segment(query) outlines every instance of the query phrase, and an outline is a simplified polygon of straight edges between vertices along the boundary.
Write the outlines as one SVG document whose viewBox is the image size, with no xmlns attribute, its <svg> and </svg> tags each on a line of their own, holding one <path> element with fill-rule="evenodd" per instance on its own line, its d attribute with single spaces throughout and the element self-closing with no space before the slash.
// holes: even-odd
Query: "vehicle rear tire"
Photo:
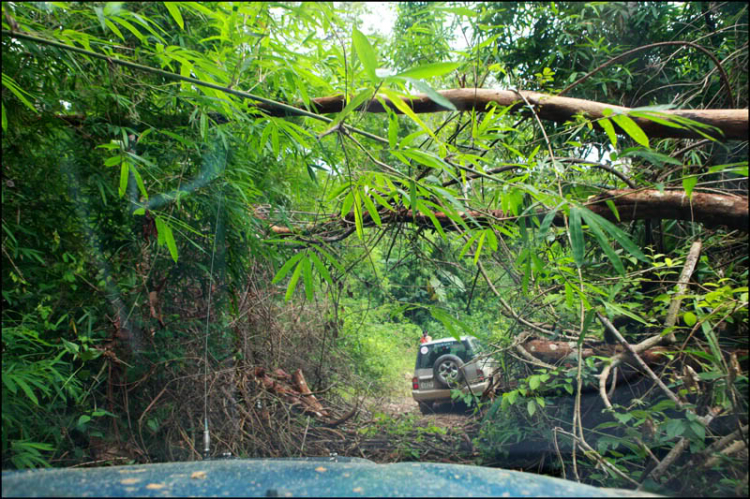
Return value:
<svg viewBox="0 0 750 499">
<path fill-rule="evenodd" d="M 432 403 L 420 402 L 418 402 L 420 412 L 424 415 L 432 414 L 434 412 L 433 409 Z"/>
<path fill-rule="evenodd" d="M 462 373 L 463 362 L 457 355 L 447 354 L 438 358 L 434 364 L 433 371 L 434 379 L 436 380 L 442 385 L 449 388 L 456 386 L 463 380 L 463 371 Z"/>
</svg>

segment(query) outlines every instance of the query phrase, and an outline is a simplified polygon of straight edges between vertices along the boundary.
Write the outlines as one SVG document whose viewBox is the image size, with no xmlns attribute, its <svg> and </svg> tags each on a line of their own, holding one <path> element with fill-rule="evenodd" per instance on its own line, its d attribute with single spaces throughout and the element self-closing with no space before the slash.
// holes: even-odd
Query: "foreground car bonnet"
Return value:
<svg viewBox="0 0 750 499">
<path fill-rule="evenodd" d="M 376 464 L 366 459 L 352 458 L 302 458 L 298 459 L 232 459 L 81 469 L 50 469 L 2 472 L 2 496 L 74 496 L 81 497 L 104 496 L 244 496 L 267 497 L 328 496 L 376 496 L 391 497 L 414 496 L 487 496 L 502 497 L 565 496 L 590 497 L 636 495 L 627 490 L 598 488 L 560 479 L 520 472 L 475 466 L 429 463 Z"/>
</svg>

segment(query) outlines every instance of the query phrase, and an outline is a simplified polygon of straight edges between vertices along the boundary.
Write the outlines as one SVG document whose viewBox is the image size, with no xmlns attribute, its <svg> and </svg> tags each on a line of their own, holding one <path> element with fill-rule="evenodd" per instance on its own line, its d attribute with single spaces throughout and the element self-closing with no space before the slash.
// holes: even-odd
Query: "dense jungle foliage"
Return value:
<svg viewBox="0 0 750 499">
<path fill-rule="evenodd" d="M 3 2 L 2 56 L 2 469 L 200 459 L 206 413 L 215 454 L 262 457 L 361 453 L 316 420 L 259 385 L 255 369 L 302 371 L 311 389 L 337 418 L 369 397 L 397 393 L 407 397 L 419 336 L 475 335 L 490 346 L 503 365 L 495 398 L 467 401 L 481 420 L 473 463 L 537 471 L 593 484 L 689 495 L 746 495 L 748 491 L 748 233 L 716 222 L 650 217 L 629 218 L 610 201 L 614 221 L 592 212 L 590 198 L 615 189 L 683 194 L 688 203 L 702 193 L 743 201 L 747 221 L 748 140 L 722 140 L 696 121 L 671 121 L 659 112 L 674 109 L 748 109 L 748 8 L 745 2 L 406 2 L 395 4 L 274 2 Z M 564 123 L 540 119 L 529 105 L 460 110 L 438 90 L 474 88 L 537 91 L 636 109 L 695 136 L 688 138 L 649 138 L 627 112 L 595 120 L 581 113 Z M 572 354 L 557 362 L 532 356 L 520 346 L 531 338 L 572 344 Z M 652 338 L 663 341 L 650 375 L 620 349 Z M 398 97 L 424 93 L 445 112 L 416 113 Z M 344 94 L 344 110 L 320 116 L 312 99 Z M 686 286 L 677 284 L 693 256 L 698 259 Z M 395 104 L 382 112 L 367 112 L 385 97 Z M 396 14 L 393 26 L 382 26 L 388 8 Z M 285 115 L 278 102 L 304 110 Z M 611 320 L 623 341 L 604 327 Z"/>
</svg>

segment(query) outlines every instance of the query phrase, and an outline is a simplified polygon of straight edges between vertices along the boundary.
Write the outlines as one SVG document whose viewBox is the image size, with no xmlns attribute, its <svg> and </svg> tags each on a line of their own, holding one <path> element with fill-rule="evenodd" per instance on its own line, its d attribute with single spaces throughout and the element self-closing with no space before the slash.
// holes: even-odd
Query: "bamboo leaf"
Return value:
<svg viewBox="0 0 750 499">
<path fill-rule="evenodd" d="M 272 280 L 272 284 L 275 284 L 281 281 L 284 277 L 289 271 L 295 263 L 303 257 L 304 253 L 301 252 L 296 254 L 285 263 L 277 273 Z"/>
<path fill-rule="evenodd" d="M 434 102 L 449 110 L 457 111 L 456 106 L 448 99 L 440 94 L 424 81 L 418 80 L 411 78 L 406 78 L 415 88 L 425 94 Z"/>
<path fill-rule="evenodd" d="M 581 214 L 591 229 L 603 250 L 617 271 L 620 275 L 625 275 L 625 270 L 619 256 L 615 253 L 597 222 L 593 217 L 589 217 L 588 214 L 593 212 L 586 210 L 582 210 Z"/>
<path fill-rule="evenodd" d="M 361 92 L 351 99 L 349 101 L 345 108 L 339 113 L 331 123 L 329 128 L 333 128 L 343 121 L 347 116 L 364 102 L 369 99 L 372 92 L 369 88 Z"/>
<path fill-rule="evenodd" d="M 163 223 L 164 239 L 171 256 L 175 263 L 178 261 L 178 255 L 177 248 L 173 233 L 171 228 L 165 220 L 164 225 Z"/>
<path fill-rule="evenodd" d="M 171 15 L 179 26 L 180 28 L 184 30 L 184 22 L 181 14 L 177 5 L 177 3 L 173 2 L 163 2 L 166 7 Z"/>
<path fill-rule="evenodd" d="M 425 214 L 432 222 L 438 232 L 444 240 L 447 240 L 447 237 L 442 228 L 442 226 L 439 221 L 434 214 L 429 208 L 426 203 L 420 200 L 417 200 L 417 207 L 421 213 Z"/>
<path fill-rule="evenodd" d="M 414 180 L 410 178 L 410 208 L 412 211 L 412 216 L 415 216 L 416 214 L 417 191 L 416 184 Z"/>
<path fill-rule="evenodd" d="M 366 208 L 371 217 L 376 224 L 379 228 L 382 224 L 378 211 L 373 202 L 368 195 L 364 194 L 362 198 Z"/>
<path fill-rule="evenodd" d="M 493 251 L 497 251 L 498 249 L 498 245 L 497 238 L 492 228 L 489 228 L 485 230 L 487 236 L 487 240 L 490 247 Z"/>
<path fill-rule="evenodd" d="M 480 236 L 479 236 L 477 248 L 474 257 L 474 264 L 476 265 L 477 263 L 483 246 L 484 240 L 486 236 L 486 230 L 485 232 L 484 230 L 480 232 Z"/>
<path fill-rule="evenodd" d="M 443 160 L 429 153 L 424 152 L 417 149 L 402 150 L 399 152 L 405 156 L 411 158 L 419 163 L 432 168 L 443 170 L 449 167 Z M 395 150 L 393 154 L 397 154 Z"/>
<path fill-rule="evenodd" d="M 621 114 L 619 115 L 613 115 L 612 120 L 620 126 L 631 138 L 644 147 L 649 147 L 649 141 L 647 136 L 640 127 L 631 118 L 626 115 Z"/>
<path fill-rule="evenodd" d="M 616 147 L 617 141 L 616 133 L 612 124 L 609 119 L 603 118 L 598 121 L 599 124 L 604 130 L 608 136 L 613 147 Z"/>
<path fill-rule="evenodd" d="M 682 184 L 685 191 L 687 197 L 690 199 L 692 198 L 692 193 L 693 189 L 697 183 L 699 177 L 695 176 L 687 176 L 682 179 Z"/>
<path fill-rule="evenodd" d="M 30 96 L 32 95 L 20 88 L 11 77 L 8 76 L 4 73 L 2 73 L 2 85 L 7 88 L 27 107 L 33 112 L 38 114 L 39 112 L 33 105 L 31 102 L 24 97 L 23 93 Z"/>
<path fill-rule="evenodd" d="M 362 211 L 361 200 L 360 196 L 359 191 L 354 191 L 354 203 L 353 203 L 355 218 L 355 228 L 359 239 L 362 240 L 364 239 L 363 228 Z"/>
<path fill-rule="evenodd" d="M 378 64 L 377 59 L 377 54 L 365 35 L 360 32 L 357 28 L 353 28 L 352 35 L 352 42 L 357 55 L 362 63 L 366 73 L 372 82 L 376 82 L 379 80 L 376 74 L 376 69 Z"/>
<path fill-rule="evenodd" d="M 578 267 L 582 267 L 585 248 L 581 223 L 580 211 L 578 207 L 572 206 L 570 210 L 569 224 L 571 244 L 574 260 Z"/>
<path fill-rule="evenodd" d="M 440 62 L 436 63 L 433 63 L 414 68 L 409 69 L 403 72 L 388 78 L 388 80 L 398 78 L 404 78 L 406 77 L 416 79 L 421 79 L 439 76 L 450 73 L 460 67 L 462 63 Z"/>
<path fill-rule="evenodd" d="M 306 298 L 308 301 L 312 301 L 314 297 L 314 288 L 312 276 L 312 263 L 309 257 L 306 256 L 302 261 L 303 269 L 303 274 Z"/>
<path fill-rule="evenodd" d="M 138 188 L 145 200 L 150 199 L 146 190 L 145 185 L 140 174 L 135 165 L 131 165 L 131 171 L 136 181 Z"/>
<path fill-rule="evenodd" d="M 20 377 L 15 377 L 15 381 L 18 386 L 20 386 L 23 391 L 26 395 L 34 404 L 38 406 L 39 404 L 38 400 L 33 391 L 26 382 L 25 380 Z"/>
<path fill-rule="evenodd" d="M 640 260 L 645 262 L 648 261 L 638 246 L 630 239 L 629 235 L 620 229 L 611 222 L 597 214 L 592 212 L 586 208 L 580 208 L 583 210 L 587 211 L 586 216 L 588 220 L 592 219 L 605 230 L 627 251 L 633 256 Z"/>
<path fill-rule="evenodd" d="M 309 256 L 318 272 L 321 276 L 329 285 L 333 286 L 333 282 L 328 270 L 320 259 L 314 251 L 309 252 Z"/>
<path fill-rule="evenodd" d="M 303 266 L 301 261 L 297 265 L 292 276 L 288 285 L 287 290 L 285 294 L 285 302 L 289 300 L 294 292 L 301 273 L 301 271 Z M 300 254 L 301 257 L 304 254 Z"/>
<path fill-rule="evenodd" d="M 479 237 L 480 237 L 481 231 L 476 231 L 475 234 L 470 237 L 464 245 L 459 255 L 459 259 L 463 257 L 468 250 L 472 245 L 475 240 Z"/>
<path fill-rule="evenodd" d="M 344 268 L 338 261 L 338 260 L 329 253 L 319 246 L 314 245 L 317 251 L 323 255 L 331 264 L 339 270 L 342 274 L 346 272 Z"/>
<path fill-rule="evenodd" d="M 399 95 L 399 94 L 389 89 L 384 88 L 380 90 L 386 95 L 396 108 L 413 120 L 417 124 L 435 140 L 437 141 L 437 138 L 432 131 L 414 112 L 411 108 Z M 385 108 L 388 106 L 383 103 Z"/>
<path fill-rule="evenodd" d="M 563 203 L 560 203 L 552 210 L 545 216 L 540 226 L 538 234 L 538 238 L 540 241 L 544 241 L 547 232 L 558 210 L 559 210 Z"/>
<path fill-rule="evenodd" d="M 128 162 L 123 161 L 121 165 L 120 181 L 119 186 L 118 194 L 120 198 L 124 197 L 127 189 L 128 182 L 129 176 L 130 166 Z"/>
</svg>

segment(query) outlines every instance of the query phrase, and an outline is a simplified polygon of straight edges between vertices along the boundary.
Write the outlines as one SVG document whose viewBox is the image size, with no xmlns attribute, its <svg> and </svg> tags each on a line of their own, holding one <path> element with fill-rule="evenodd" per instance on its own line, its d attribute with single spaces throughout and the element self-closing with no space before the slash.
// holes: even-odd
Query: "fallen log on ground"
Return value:
<svg viewBox="0 0 750 499">
<path fill-rule="evenodd" d="M 309 413 L 319 417 L 329 418 L 329 413 L 310 391 L 305 380 L 301 370 L 299 368 L 292 376 L 281 369 L 277 369 L 269 373 L 262 367 L 259 366 L 254 369 L 253 373 L 256 380 L 260 385 L 268 391 L 282 398 L 293 405 L 301 405 L 303 412 Z"/>
</svg>

